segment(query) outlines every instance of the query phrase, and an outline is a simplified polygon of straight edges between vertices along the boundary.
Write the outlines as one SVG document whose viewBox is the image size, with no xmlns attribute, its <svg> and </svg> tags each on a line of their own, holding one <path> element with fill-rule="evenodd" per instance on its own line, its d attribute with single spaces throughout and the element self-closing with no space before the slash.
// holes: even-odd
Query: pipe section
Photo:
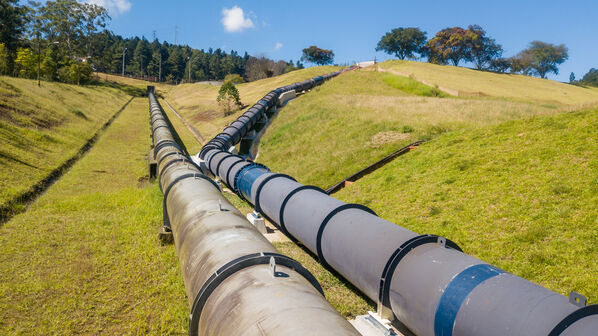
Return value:
<svg viewBox="0 0 598 336">
<path fill-rule="evenodd" d="M 313 276 L 296 261 L 279 253 L 226 199 L 215 182 L 201 173 L 199 168 L 182 152 L 167 124 L 166 117 L 153 92 L 149 89 L 150 115 L 154 155 L 158 163 L 159 185 L 164 194 L 165 224 L 172 230 L 191 310 L 189 325 L 189 335 L 344 335 L 359 336 L 358 332 L 325 300 L 321 287 Z M 224 159 L 223 155 L 214 155 L 214 158 Z"/>
<path fill-rule="evenodd" d="M 568 298 L 495 267 L 464 253 L 453 241 L 433 235 L 420 235 L 381 218 L 363 205 L 347 204 L 329 196 L 318 187 L 301 185 L 288 175 L 272 173 L 265 166 L 236 157 L 226 152 L 239 136 L 235 132 L 222 133 L 202 149 L 200 155 L 210 173 L 218 177 L 240 196 L 252 204 L 258 212 L 272 222 L 278 224 L 283 232 L 293 239 L 298 240 L 317 256 L 322 264 L 337 271 L 370 298 L 378 302 L 379 313 L 398 320 L 417 335 L 591 335 L 598 331 L 598 305 L 585 306 L 585 298 L 575 293 Z M 272 91 L 250 110 L 260 113 L 274 104 L 279 94 L 288 88 L 284 87 Z M 332 76 L 315 79 L 294 84 L 294 88 L 305 89 Z M 238 129 L 251 129 L 255 114 L 237 119 L 248 127 Z"/>
</svg>

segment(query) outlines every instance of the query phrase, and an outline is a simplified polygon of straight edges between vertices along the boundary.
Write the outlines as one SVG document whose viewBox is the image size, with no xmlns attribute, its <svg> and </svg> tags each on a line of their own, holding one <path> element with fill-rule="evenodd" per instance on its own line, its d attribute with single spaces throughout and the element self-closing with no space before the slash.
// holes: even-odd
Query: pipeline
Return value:
<svg viewBox="0 0 598 336">
<path fill-rule="evenodd" d="M 397 320 L 417 335 L 594 335 L 598 329 L 598 305 L 586 306 L 586 298 L 574 292 L 566 297 L 463 253 L 457 244 L 445 238 L 430 234 L 418 234 L 379 217 L 370 209 L 360 204 L 347 204 L 329 196 L 318 187 L 302 185 L 291 176 L 272 172 L 265 166 L 231 154 L 227 150 L 239 140 L 243 133 L 250 129 L 259 115 L 275 104 L 280 93 L 288 89 L 284 87 L 272 91 L 207 144 L 199 154 L 204 171 L 217 177 L 232 190 L 255 207 L 256 211 L 275 224 L 290 238 L 300 242 L 317 256 L 323 265 L 335 270 L 378 304 L 378 313 L 384 318 Z"/>
<path fill-rule="evenodd" d="M 314 276 L 294 260 L 278 253 L 272 245 L 265 239 L 221 193 L 219 186 L 212 180 L 200 172 L 199 167 L 184 153 L 176 142 L 162 110 L 153 92 L 153 88 L 149 87 L 150 121 L 153 144 L 153 155 L 158 164 L 158 175 L 159 185 L 164 195 L 165 224 L 172 230 L 191 310 L 189 321 L 189 335 L 343 335 L 358 336 L 359 334 L 325 299 L 321 288 Z"/>
</svg>

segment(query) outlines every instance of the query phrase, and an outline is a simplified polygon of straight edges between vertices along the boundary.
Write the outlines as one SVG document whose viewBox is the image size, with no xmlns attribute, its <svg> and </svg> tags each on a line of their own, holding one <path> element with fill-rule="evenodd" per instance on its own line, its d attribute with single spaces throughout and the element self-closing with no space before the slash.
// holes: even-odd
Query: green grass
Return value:
<svg viewBox="0 0 598 336">
<path fill-rule="evenodd" d="M 555 103 L 538 104 L 529 102 L 490 97 L 464 98 L 450 97 L 445 98 L 427 97 L 436 89 L 417 82 L 410 78 L 380 72 L 360 70 L 346 73 L 326 83 L 312 92 L 289 103 L 279 114 L 261 140 L 258 160 L 275 170 L 287 173 L 298 178 L 301 182 L 322 187 L 328 187 L 407 144 L 419 140 L 428 140 L 446 132 L 473 128 L 536 115 L 547 115 L 569 110 L 571 106 Z"/>
<path fill-rule="evenodd" d="M 181 115 L 197 128 L 206 139 L 210 139 L 217 134 L 228 124 L 233 121 L 243 113 L 246 109 L 254 104 L 266 94 L 270 91 L 278 87 L 301 81 L 338 70 L 338 67 L 326 66 L 322 66 L 294 71 L 278 76 L 247 83 L 244 83 L 236 85 L 239 91 L 241 100 L 247 107 L 232 114 L 226 117 L 221 109 L 218 105 L 216 99 L 218 94 L 219 86 L 203 84 L 184 84 L 172 87 L 165 95 L 165 97 Z"/>
<path fill-rule="evenodd" d="M 382 76 L 382 81 L 386 83 L 387 85 L 405 92 L 420 96 L 431 97 L 448 97 L 449 95 L 435 87 L 428 86 L 414 79 L 408 77 L 392 75 L 393 74 L 386 74 Z"/>
<path fill-rule="evenodd" d="M 8 207 L 11 200 L 27 191 L 66 161 L 75 155 L 79 150 L 107 120 L 117 112 L 130 98 L 126 93 L 119 89 L 102 86 L 91 86 L 85 87 L 56 83 L 42 82 L 41 88 L 37 86 L 37 81 L 6 77 L 0 77 L 0 159 L 0 207 Z"/>
<path fill-rule="evenodd" d="M 390 163 L 334 195 L 345 202 L 355 202 L 369 206 L 383 218 L 419 233 L 439 234 L 455 241 L 468 253 L 508 271 L 566 295 L 572 290 L 585 294 L 594 304 L 598 299 L 598 244 L 598 166 L 598 108 L 550 116 L 537 117 L 444 134 L 423 145 L 413 152 Z"/>
<path fill-rule="evenodd" d="M 0 229 L 0 335 L 142 334 L 147 335 L 186 334 L 189 309 L 174 245 L 161 247 L 156 237 L 162 219 L 161 210 L 162 196 L 157 186 L 147 184 L 147 152 L 149 147 L 148 110 L 147 100 L 141 98 L 133 101 L 106 131 L 91 151 L 29 208 L 27 212 L 16 216 Z"/>
</svg>

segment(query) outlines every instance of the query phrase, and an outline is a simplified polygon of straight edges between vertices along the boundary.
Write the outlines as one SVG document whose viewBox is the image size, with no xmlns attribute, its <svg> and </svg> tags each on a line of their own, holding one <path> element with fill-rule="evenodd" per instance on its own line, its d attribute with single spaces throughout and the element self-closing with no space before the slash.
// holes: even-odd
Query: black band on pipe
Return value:
<svg viewBox="0 0 598 336">
<path fill-rule="evenodd" d="M 184 162 L 190 164 L 196 168 L 200 173 L 202 171 L 201 170 L 193 161 L 186 157 L 179 159 L 175 159 L 171 161 L 170 161 L 159 171 L 158 178 L 158 184 L 160 188 L 161 191 L 163 191 L 161 184 L 161 177 L 163 173 L 167 168 L 176 163 L 182 163 Z"/>
<path fill-rule="evenodd" d="M 206 180 L 210 182 L 220 191 L 220 189 L 217 183 L 208 177 L 200 173 L 189 173 L 177 177 L 166 187 L 163 196 L 163 225 L 169 228 L 171 227 L 167 208 L 166 204 L 169 193 L 172 187 L 177 183 L 185 179 L 189 178 L 193 178 L 197 179 L 198 178 Z"/>
<path fill-rule="evenodd" d="M 598 315 L 598 304 L 593 304 L 595 305 L 586 306 L 579 309 L 575 311 L 570 314 L 558 324 L 554 328 L 547 336 L 556 336 L 560 335 L 570 326 L 579 320 L 592 315 Z"/>
<path fill-rule="evenodd" d="M 268 181 L 278 177 L 282 177 L 287 178 L 295 182 L 296 182 L 296 179 L 286 174 L 279 173 L 275 173 L 267 177 L 261 182 L 256 191 L 256 194 L 254 207 L 256 211 L 267 217 L 267 215 L 263 213 L 263 212 L 260 206 L 260 194 L 262 189 Z"/>
<path fill-rule="evenodd" d="M 220 160 L 217 165 L 215 171 L 214 176 L 218 176 L 218 174 L 220 166 L 224 160 L 225 160 L 229 157 L 225 157 L 221 159 Z M 225 152 L 229 155 L 233 155 L 228 152 Z M 216 153 L 215 155 L 217 155 Z"/>
<path fill-rule="evenodd" d="M 170 130 L 170 128 L 166 125 L 159 125 L 152 129 L 152 138 L 154 134 L 157 129 L 162 128 L 166 128 Z"/>
<path fill-rule="evenodd" d="M 162 161 L 168 157 L 169 156 L 178 154 L 182 156 L 184 156 L 185 155 L 181 152 L 176 152 L 176 151 L 174 152 L 169 152 L 163 155 L 158 161 L 158 167 L 162 162 Z"/>
<path fill-rule="evenodd" d="M 228 263 L 221 267 L 214 273 L 210 277 L 203 285 L 195 297 L 191 311 L 189 323 L 189 335 L 194 336 L 198 336 L 198 329 L 201 313 L 209 297 L 218 286 L 225 280 L 239 271 L 257 265 L 269 264 L 271 258 L 274 258 L 276 264 L 290 268 L 304 277 L 308 281 L 324 296 L 323 290 L 313 275 L 308 271 L 299 263 L 293 259 L 277 253 L 256 253 L 240 257 Z"/>
<path fill-rule="evenodd" d="M 250 163 L 250 164 L 240 169 L 235 175 L 233 181 L 233 191 L 243 200 L 250 201 L 245 199 L 240 190 L 238 190 L 237 185 L 238 180 L 241 174 L 242 173 L 246 170 L 255 167 L 259 167 L 267 169 L 269 171 L 268 167 L 262 164 L 250 161 L 246 161 Z"/>
<path fill-rule="evenodd" d="M 229 181 L 228 176 L 229 176 L 231 171 L 237 164 L 245 162 L 250 163 L 250 161 L 246 161 L 245 159 L 238 155 L 235 155 L 236 158 L 237 156 L 240 160 L 232 164 L 229 168 L 226 173 L 225 180 L 226 183 L 231 190 L 234 191 L 234 176 L 233 178 L 233 182 Z"/>
<path fill-rule="evenodd" d="M 168 146 L 172 146 L 176 148 L 180 151 L 182 151 L 181 150 L 179 146 L 175 141 L 168 139 L 163 139 L 165 140 L 160 140 L 154 147 L 154 159 L 155 159 L 158 152 L 164 147 Z"/>
<path fill-rule="evenodd" d="M 356 209 L 364 211 L 369 213 L 375 216 L 377 216 L 375 212 L 369 208 L 363 205 L 359 204 L 343 204 L 330 212 L 324 219 L 320 225 L 318 231 L 316 241 L 317 254 L 320 262 L 324 267 L 331 268 L 329 264 L 327 263 L 323 254 L 322 249 L 321 243 L 324 230 L 329 221 L 337 214 L 345 210 L 350 209 Z"/>
<path fill-rule="evenodd" d="M 303 185 L 293 190 L 286 196 L 281 205 L 279 215 L 280 226 L 283 233 L 293 240 L 298 241 L 286 228 L 284 221 L 284 211 L 287 204 L 290 199 L 297 193 L 303 190 L 314 190 L 319 191 L 325 194 L 327 193 L 319 187 L 307 185 Z"/>
<path fill-rule="evenodd" d="M 419 246 L 432 243 L 438 243 L 440 237 L 436 235 L 431 235 L 427 234 L 425 235 L 420 235 L 412 238 L 403 243 L 390 257 L 385 266 L 381 277 L 379 291 L 379 302 L 384 306 L 390 308 L 390 292 L 392 277 L 399 263 L 410 251 Z M 445 238 L 446 242 L 445 246 L 462 252 L 461 248 L 455 243 L 450 240 Z"/>
</svg>

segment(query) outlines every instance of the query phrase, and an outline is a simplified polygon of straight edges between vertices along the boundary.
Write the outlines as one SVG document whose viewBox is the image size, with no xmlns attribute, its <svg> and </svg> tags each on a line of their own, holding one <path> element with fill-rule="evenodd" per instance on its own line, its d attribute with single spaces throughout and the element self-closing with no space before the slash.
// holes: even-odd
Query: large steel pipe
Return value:
<svg viewBox="0 0 598 336">
<path fill-rule="evenodd" d="M 360 335 L 326 300 L 319 285 L 313 276 L 296 261 L 278 253 L 274 248 L 221 193 L 218 185 L 208 177 L 202 174 L 197 166 L 178 147 L 165 119 L 164 112 L 151 91 L 149 97 L 154 151 L 159 167 L 159 184 L 164 196 L 165 221 L 172 230 L 191 310 L 189 329 L 191 335 Z"/>
<path fill-rule="evenodd" d="M 598 330 L 598 305 L 585 306 L 584 298 L 574 293 L 568 298 L 495 267 L 462 252 L 454 242 L 434 235 L 421 235 L 380 218 L 371 210 L 361 205 L 344 203 L 329 196 L 317 187 L 301 185 L 288 175 L 271 173 L 267 167 L 229 154 L 226 150 L 235 143 L 233 135 L 214 139 L 213 143 L 202 148 L 200 155 L 210 173 L 218 177 L 241 197 L 253 204 L 256 210 L 281 228 L 283 232 L 293 239 L 300 241 L 317 256 L 322 264 L 337 271 L 373 300 L 377 301 L 382 315 L 387 311 L 415 333 L 419 335 L 592 335 Z M 306 86 L 315 85 L 339 73 L 332 74 L 277 89 L 273 93 L 279 93 L 292 89 L 299 90 Z M 237 120 L 249 124 L 250 119 L 241 118 Z"/>
</svg>

